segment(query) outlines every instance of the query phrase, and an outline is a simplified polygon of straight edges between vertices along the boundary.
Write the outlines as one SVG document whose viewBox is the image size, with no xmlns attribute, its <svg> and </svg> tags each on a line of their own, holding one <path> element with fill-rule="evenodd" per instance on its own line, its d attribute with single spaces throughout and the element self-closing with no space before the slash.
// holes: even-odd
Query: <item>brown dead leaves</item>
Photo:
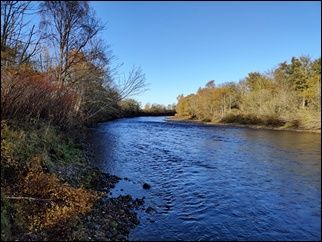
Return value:
<svg viewBox="0 0 322 242">
<path fill-rule="evenodd" d="M 26 196 L 40 198 L 49 200 L 50 202 L 41 203 L 33 202 L 29 203 L 31 211 L 27 211 L 29 213 L 26 217 L 28 221 L 28 225 L 29 229 L 37 229 L 48 228 L 60 222 L 65 222 L 70 219 L 90 211 L 93 204 L 96 200 L 100 198 L 100 194 L 94 191 L 88 190 L 81 188 L 76 188 L 60 181 L 56 175 L 45 173 L 37 169 L 31 170 L 25 178 L 23 191 Z"/>
</svg>

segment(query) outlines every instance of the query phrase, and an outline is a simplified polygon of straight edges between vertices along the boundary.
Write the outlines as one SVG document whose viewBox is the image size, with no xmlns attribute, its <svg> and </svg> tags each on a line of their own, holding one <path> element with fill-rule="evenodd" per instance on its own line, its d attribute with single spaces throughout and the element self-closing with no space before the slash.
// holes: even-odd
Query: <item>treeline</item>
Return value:
<svg viewBox="0 0 322 242">
<path fill-rule="evenodd" d="M 313 60 L 305 56 L 298 57 L 300 58 L 293 57 L 290 63 L 284 62 L 280 64 L 274 69 L 266 73 L 253 72 L 237 83 L 229 82 L 216 86 L 213 80 L 208 82 L 204 88 L 200 88 L 196 93 L 185 96 L 181 95 L 178 98 L 178 102 L 176 108 L 176 116 L 181 118 L 190 119 L 194 119 L 207 122 L 216 122 L 250 124 L 310 129 L 321 129 L 321 58 Z"/>
<path fill-rule="evenodd" d="M 2 119 L 33 120 L 49 120 L 54 123 L 66 126 L 88 124 L 102 120 L 118 117 L 121 109 L 120 102 L 135 94 L 145 90 L 145 77 L 141 69 L 135 67 L 130 72 L 128 76 L 121 80 L 116 79 L 116 72 L 111 63 L 113 57 L 100 35 L 104 27 L 103 23 L 95 17 L 94 12 L 87 1 L 47 1 L 39 2 L 1 1 L 1 113 Z M 27 19 L 37 13 L 41 22 L 37 23 Z"/>
<path fill-rule="evenodd" d="M 142 108 L 139 102 L 133 99 L 127 99 L 120 102 L 121 111 L 121 115 L 124 117 L 146 116 L 171 116 L 175 115 L 175 104 L 171 105 L 167 105 L 167 106 L 159 104 L 150 104 L 148 103 Z"/>
</svg>

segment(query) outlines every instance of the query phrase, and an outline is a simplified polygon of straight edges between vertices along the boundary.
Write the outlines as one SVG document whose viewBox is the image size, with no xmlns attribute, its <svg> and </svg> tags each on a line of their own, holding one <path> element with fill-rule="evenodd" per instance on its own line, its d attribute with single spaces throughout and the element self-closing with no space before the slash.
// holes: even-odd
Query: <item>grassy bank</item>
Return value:
<svg viewBox="0 0 322 242">
<path fill-rule="evenodd" d="M 34 123 L 11 122 L 3 120 L 1 126 L 1 240 L 8 240 L 125 240 L 129 232 L 138 222 L 134 209 L 143 204 L 143 200 L 134 200 L 129 196 L 121 196 L 117 198 L 108 198 L 106 194 L 117 183 L 120 178 L 103 173 L 92 167 L 84 149 L 84 143 L 85 131 L 63 130 L 57 126 L 53 126 L 41 121 Z"/>
<path fill-rule="evenodd" d="M 247 122 L 249 121 L 249 116 L 247 119 L 247 117 L 239 119 L 236 118 L 232 119 L 224 119 L 222 120 L 209 122 L 197 120 L 190 117 L 184 117 L 172 116 L 174 117 L 170 117 L 167 119 L 172 121 L 189 122 L 193 122 L 210 125 L 219 126 L 228 126 L 246 128 L 259 129 L 278 130 L 282 130 L 298 132 L 302 132 L 321 133 L 321 129 L 306 129 L 297 127 L 289 123 L 271 120 L 272 121 L 265 121 L 258 119 L 254 119 L 258 121 L 257 122 L 253 121 L 255 120 L 250 118 L 251 122 Z"/>
</svg>

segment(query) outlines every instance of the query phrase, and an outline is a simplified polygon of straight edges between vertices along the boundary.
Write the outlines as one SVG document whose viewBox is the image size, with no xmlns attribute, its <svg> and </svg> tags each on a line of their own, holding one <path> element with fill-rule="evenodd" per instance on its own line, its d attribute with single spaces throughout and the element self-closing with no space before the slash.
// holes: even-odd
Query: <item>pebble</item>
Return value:
<svg viewBox="0 0 322 242">
<path fill-rule="evenodd" d="M 152 186 L 146 183 L 144 183 L 143 186 L 144 189 L 150 189 L 151 187 Z"/>
</svg>

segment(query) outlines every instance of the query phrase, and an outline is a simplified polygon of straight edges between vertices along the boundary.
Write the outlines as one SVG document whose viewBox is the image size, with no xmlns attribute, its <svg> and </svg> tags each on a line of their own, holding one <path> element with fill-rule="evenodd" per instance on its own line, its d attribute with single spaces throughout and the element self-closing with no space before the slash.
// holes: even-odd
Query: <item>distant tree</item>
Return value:
<svg viewBox="0 0 322 242">
<path fill-rule="evenodd" d="M 138 114 L 140 111 L 140 105 L 136 100 L 132 99 L 126 99 L 119 102 L 121 109 L 124 114 L 125 115 L 129 115 Z"/>
<path fill-rule="evenodd" d="M 320 109 L 321 99 L 321 58 L 317 58 L 319 59 L 314 60 L 311 65 L 310 67 L 308 80 L 307 81 L 308 87 L 305 92 L 304 94 L 308 101 L 308 103 L 312 105 L 318 110 Z"/>
<path fill-rule="evenodd" d="M 150 110 L 151 106 L 151 104 L 150 103 L 146 103 L 144 107 L 145 112 L 146 111 Z"/>
<path fill-rule="evenodd" d="M 298 94 L 302 99 L 302 107 L 304 108 L 307 104 L 307 99 L 305 93 L 305 92 L 308 87 L 308 68 L 310 60 L 306 57 L 303 57 L 299 59 L 294 57 L 293 57 L 291 61 L 290 67 L 289 70 L 289 81 L 294 89 L 298 92 Z"/>
<path fill-rule="evenodd" d="M 291 126 L 298 127 L 307 127 L 320 128 L 321 124 L 321 58 L 312 61 L 309 57 L 303 56 L 297 58 L 293 57 L 290 63 L 284 62 L 279 64 L 277 68 L 264 74 L 257 72 L 250 72 L 247 77 L 237 83 L 225 83 L 214 88 L 213 82 L 208 82 L 204 88 L 199 88 L 196 94 L 191 94 L 186 96 L 180 95 L 176 106 L 176 115 L 180 117 L 190 118 L 205 121 L 212 121 L 216 122 L 229 120 L 235 122 L 256 124 L 279 125 L 283 125 L 286 123 Z"/>
<path fill-rule="evenodd" d="M 206 83 L 206 88 L 215 88 L 215 81 L 213 80 L 211 80 Z"/>
<path fill-rule="evenodd" d="M 268 88 L 270 84 L 270 80 L 265 76 L 257 72 L 250 72 L 246 78 L 245 77 L 246 84 L 248 87 L 250 91 L 254 91 L 262 89 Z"/>
</svg>

